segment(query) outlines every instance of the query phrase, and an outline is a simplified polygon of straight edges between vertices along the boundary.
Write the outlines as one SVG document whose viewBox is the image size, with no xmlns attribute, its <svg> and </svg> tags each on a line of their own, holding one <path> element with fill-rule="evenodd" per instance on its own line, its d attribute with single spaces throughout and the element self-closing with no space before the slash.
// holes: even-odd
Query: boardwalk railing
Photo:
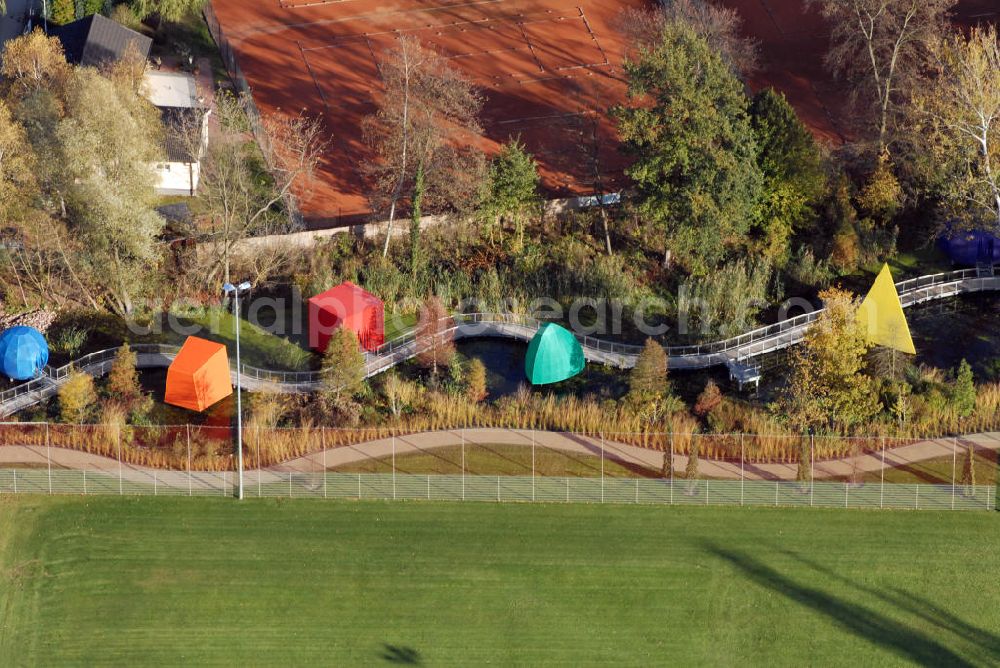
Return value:
<svg viewBox="0 0 1000 668">
<path fill-rule="evenodd" d="M 821 309 L 752 330 L 737 336 L 711 343 L 666 347 L 671 367 L 693 369 L 738 362 L 786 348 L 801 342 L 808 327 L 823 313 Z M 100 376 L 107 373 L 118 347 L 89 354 L 59 368 L 45 367 L 40 377 L 0 393 L 0 416 L 7 416 L 52 396 L 74 369 Z M 919 277 L 895 284 L 904 307 L 965 293 L 1000 290 L 1000 278 L 975 269 L 968 269 Z M 446 318 L 452 324 L 440 335 L 461 338 L 490 336 L 529 340 L 544 322 L 529 316 L 506 313 L 464 313 Z M 263 369 L 244 363 L 238 371 L 246 388 L 250 390 L 267 389 L 280 392 L 309 392 L 322 388 L 324 377 L 323 371 L 291 371 Z M 371 377 L 417 355 L 430 345 L 430 341 L 419 341 L 412 330 L 365 354 L 365 377 Z M 588 360 L 624 368 L 632 367 L 642 346 L 610 341 L 576 333 Z M 139 367 L 168 367 L 179 347 L 160 344 L 137 344 L 132 347 L 138 354 Z"/>
</svg>

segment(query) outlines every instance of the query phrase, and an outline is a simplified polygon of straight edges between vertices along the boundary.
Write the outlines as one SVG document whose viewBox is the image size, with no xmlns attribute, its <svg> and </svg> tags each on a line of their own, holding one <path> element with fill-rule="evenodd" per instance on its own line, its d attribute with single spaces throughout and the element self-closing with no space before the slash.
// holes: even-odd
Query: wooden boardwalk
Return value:
<svg viewBox="0 0 1000 668">
<path fill-rule="evenodd" d="M 698 369 L 721 365 L 732 368 L 760 356 L 787 348 L 801 342 L 808 328 L 823 313 L 820 309 L 727 339 L 699 345 L 667 347 L 669 367 L 673 369 Z M 107 375 L 118 347 L 89 354 L 60 368 L 47 367 L 41 376 L 0 394 L 0 417 L 8 416 L 54 396 L 73 370 L 80 370 L 95 376 Z M 924 276 L 895 284 L 904 308 L 934 300 L 972 293 L 1000 290 L 1000 278 L 988 270 L 971 269 Z M 454 324 L 448 333 L 456 339 L 490 337 L 529 341 L 544 322 L 526 316 L 492 313 L 453 315 Z M 242 364 L 240 380 L 246 390 L 291 393 L 307 393 L 322 389 L 325 383 L 321 371 L 287 371 L 262 369 Z M 642 347 L 577 334 L 587 361 L 623 368 L 632 368 Z M 421 350 L 412 331 L 366 354 L 365 378 L 372 377 L 416 356 Z M 159 344 L 134 344 L 139 368 L 166 368 L 170 364 L 180 348 Z M 234 384 L 238 373 L 234 365 L 232 372 Z"/>
</svg>

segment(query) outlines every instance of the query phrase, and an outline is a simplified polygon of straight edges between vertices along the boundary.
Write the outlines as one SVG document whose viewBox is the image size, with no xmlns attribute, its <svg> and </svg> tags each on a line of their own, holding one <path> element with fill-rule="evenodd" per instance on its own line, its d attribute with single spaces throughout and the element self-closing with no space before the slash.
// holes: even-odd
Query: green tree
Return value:
<svg viewBox="0 0 1000 668">
<path fill-rule="evenodd" d="M 966 418 L 972 415 L 975 410 L 977 395 L 972 369 L 966 360 L 962 359 L 956 373 L 955 380 L 951 390 L 951 402 L 959 418 Z"/>
<path fill-rule="evenodd" d="M 671 22 L 664 27 L 661 41 L 651 48 L 640 48 L 638 57 L 624 64 L 628 85 L 629 104 L 613 109 L 624 148 L 635 160 L 626 172 L 635 184 L 639 213 L 655 228 L 649 234 L 663 239 L 664 264 L 669 264 L 674 256 L 684 267 L 695 273 L 704 273 L 718 264 L 729 250 L 743 245 L 757 213 L 763 179 L 756 161 L 757 150 L 747 110 L 748 104 L 743 85 L 707 42 L 686 25 Z"/>
<path fill-rule="evenodd" d="M 58 394 L 59 411 L 61 420 L 66 423 L 83 423 L 90 414 L 97 401 L 97 395 L 93 377 L 86 373 L 79 371 L 74 371 L 59 389 Z"/>
<path fill-rule="evenodd" d="M 326 393 L 335 400 L 355 395 L 363 384 L 365 376 L 365 360 L 354 331 L 344 327 L 338 327 L 332 334 L 323 358 L 322 368 L 324 372 L 324 382 Z"/>
<path fill-rule="evenodd" d="M 850 293 L 834 288 L 820 293 L 825 309 L 807 331 L 803 343 L 793 351 L 791 377 L 777 405 L 797 428 L 840 426 L 846 430 L 872 417 L 878 409 L 873 380 L 864 373 L 866 363 L 865 356 L 870 346 L 857 317 L 857 305 Z"/>
<path fill-rule="evenodd" d="M 62 25 L 73 22 L 76 18 L 76 4 L 75 0 L 51 0 L 50 7 L 50 19 L 55 23 Z"/>
<path fill-rule="evenodd" d="M 759 92 L 754 98 L 750 110 L 753 129 L 759 149 L 758 160 L 764 184 L 760 216 L 755 226 L 755 245 L 758 251 L 778 266 L 783 266 L 789 258 L 789 241 L 793 234 L 810 228 L 815 224 L 816 210 L 825 190 L 826 178 L 821 154 L 813 136 L 799 119 L 783 94 L 768 88 Z"/>
<path fill-rule="evenodd" d="M 504 222 L 512 221 L 522 246 L 525 217 L 539 210 L 542 203 L 538 190 L 540 179 L 537 163 L 518 138 L 503 145 L 498 155 L 494 157 L 489 166 L 488 174 L 480 200 L 479 213 L 487 228 L 491 242 L 497 232 L 502 239 Z"/>
<path fill-rule="evenodd" d="M 177 22 L 202 10 L 207 0 L 129 0 L 129 4 L 138 17 L 143 19 L 155 14 L 166 21 Z"/>
</svg>

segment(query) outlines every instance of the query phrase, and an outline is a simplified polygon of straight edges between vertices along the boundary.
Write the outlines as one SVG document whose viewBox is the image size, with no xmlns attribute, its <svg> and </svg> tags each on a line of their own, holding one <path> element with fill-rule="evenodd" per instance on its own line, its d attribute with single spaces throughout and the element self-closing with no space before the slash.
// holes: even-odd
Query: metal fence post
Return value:
<svg viewBox="0 0 1000 668">
<path fill-rule="evenodd" d="M 362 496 L 362 481 L 361 474 L 359 471 L 358 476 L 358 499 L 361 500 Z"/>
<path fill-rule="evenodd" d="M 915 509 L 919 509 L 919 496 L 920 486 L 919 484 L 915 484 Z"/>
<path fill-rule="evenodd" d="M 741 453 L 740 470 L 741 476 L 740 480 L 741 484 L 740 506 L 744 506 L 744 494 L 745 472 L 745 451 L 744 434 L 740 434 Z"/>
<path fill-rule="evenodd" d="M 845 481 L 844 485 L 845 487 L 845 508 L 848 508 L 849 483 L 849 482 L 850 481 Z"/>
<path fill-rule="evenodd" d="M 122 479 L 123 475 L 121 453 L 121 424 L 116 424 L 117 455 L 119 467 L 119 494 L 123 495 L 123 484 Z"/>
<path fill-rule="evenodd" d="M 670 453 L 670 505 L 673 505 L 674 501 L 674 477 L 673 444 L 673 434 L 671 430 L 668 434 Z"/>
<path fill-rule="evenodd" d="M 497 501 L 500 502 L 501 498 L 501 490 L 500 475 L 498 475 L 497 478 Z"/>
<path fill-rule="evenodd" d="M 290 469 L 288 476 L 288 484 L 289 498 L 292 498 L 292 472 Z"/>
<path fill-rule="evenodd" d="M 83 489 L 83 494 L 87 496 L 87 488 L 86 473 L 86 469 L 82 469 Z"/>
<path fill-rule="evenodd" d="M 465 430 L 464 427 L 461 431 L 461 450 L 462 472 L 462 500 L 466 500 L 466 473 L 465 450 Z"/>
<path fill-rule="evenodd" d="M 957 445 L 957 436 L 955 436 L 952 441 L 953 459 L 952 482 L 951 509 L 954 510 L 955 506 L 955 496 L 956 474 Z"/>
<path fill-rule="evenodd" d="M 566 479 L 565 480 L 566 502 L 569 503 L 570 499 L 570 491 L 569 478 L 568 476 L 564 478 Z"/>
<path fill-rule="evenodd" d="M 885 463 L 886 441 L 886 437 L 882 436 L 882 463 L 880 475 L 881 475 L 880 490 L 880 508 L 884 508 L 884 498 L 885 476 Z"/>
<path fill-rule="evenodd" d="M 157 496 L 158 492 L 157 474 L 157 470 L 154 466 L 153 468 L 153 472 L 154 492 L 154 496 Z"/>
<path fill-rule="evenodd" d="M 533 428 L 531 431 L 531 444 L 532 466 L 532 501 L 536 501 L 536 483 L 535 479 L 536 473 L 535 444 L 536 444 L 535 431 Z"/>
<path fill-rule="evenodd" d="M 327 432 L 327 427 L 322 427 L 321 436 L 321 440 L 323 448 L 323 490 L 324 498 L 328 498 L 327 483 L 328 470 L 327 465 L 327 440 L 326 436 Z"/>
<path fill-rule="evenodd" d="M 811 428 L 810 431 L 810 506 L 814 506 L 814 495 L 815 473 L 815 438 Z"/>
<path fill-rule="evenodd" d="M 604 469 L 605 450 L 604 435 L 602 431 L 601 436 L 601 502 L 603 505 L 605 498 L 605 492 Z"/>
<path fill-rule="evenodd" d="M 16 469 L 12 469 L 13 485 L 13 490 L 14 494 L 17 494 L 17 471 Z"/>
<path fill-rule="evenodd" d="M 49 494 L 52 494 L 51 460 L 50 449 L 49 423 L 45 422 L 46 455 L 48 472 L 48 482 Z"/>
<path fill-rule="evenodd" d="M 191 464 L 191 447 L 190 428 L 190 424 L 186 424 L 187 451 L 187 467 L 189 487 L 189 496 L 192 496 L 192 489 L 193 485 L 192 481 Z"/>
<path fill-rule="evenodd" d="M 774 504 L 776 508 L 778 506 L 779 488 L 779 480 L 775 479 L 775 499 Z"/>
<path fill-rule="evenodd" d="M 396 482 L 395 444 L 395 436 L 393 433 L 392 438 L 392 482 L 393 500 L 397 499 Z"/>
<path fill-rule="evenodd" d="M 262 497 L 262 461 L 260 455 L 260 426 L 257 427 L 256 440 L 257 469 L 258 487 L 258 498 Z"/>
</svg>

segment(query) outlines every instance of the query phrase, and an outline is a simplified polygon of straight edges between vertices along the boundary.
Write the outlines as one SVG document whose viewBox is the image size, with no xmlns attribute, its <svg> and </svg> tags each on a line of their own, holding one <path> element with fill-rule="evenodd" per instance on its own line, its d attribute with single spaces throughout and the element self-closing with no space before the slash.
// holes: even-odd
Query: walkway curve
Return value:
<svg viewBox="0 0 1000 668">
<path fill-rule="evenodd" d="M 405 455 L 421 454 L 442 448 L 511 446 L 544 448 L 571 456 L 604 457 L 623 466 L 659 471 L 663 462 L 663 452 L 588 436 L 559 432 L 480 428 L 420 433 L 337 447 L 303 456 L 261 470 L 251 469 L 244 472 L 247 478 L 265 483 L 287 480 L 290 474 L 316 474 L 375 459 L 388 459 L 395 451 L 399 473 L 406 473 Z M 54 468 L 84 470 L 118 476 L 135 483 L 149 483 L 154 480 L 165 487 L 208 489 L 221 489 L 227 484 L 211 472 L 169 470 L 118 462 L 117 459 L 71 449 L 39 446 L 3 445 L 0 449 L 0 470 L 21 465 L 44 467 L 50 462 Z M 883 461 L 881 452 L 815 462 L 816 479 L 845 478 L 851 475 L 903 467 L 931 459 L 955 457 L 959 462 L 970 444 L 978 451 L 1000 451 L 1000 432 L 988 432 L 957 437 L 930 439 L 886 449 Z M 797 466 L 793 463 L 748 463 L 741 468 L 740 462 L 702 459 L 699 466 L 700 478 L 792 481 L 796 479 Z M 673 457 L 674 471 L 683 471 L 687 464 L 687 456 L 678 454 Z"/>
<path fill-rule="evenodd" d="M 756 357 L 795 345 L 803 340 L 806 330 L 823 313 L 821 309 L 719 341 L 700 345 L 666 347 L 671 369 L 697 369 L 720 365 L 739 365 Z M 0 417 L 8 416 L 53 396 L 74 369 L 98 376 L 107 374 L 119 347 L 88 354 L 60 368 L 45 367 L 42 376 L 0 393 Z M 990 268 L 962 270 L 925 276 L 900 282 L 896 285 L 903 308 L 930 301 L 970 293 L 1000 290 L 1000 279 Z M 526 316 L 500 313 L 473 313 L 452 315 L 447 319 L 451 325 L 442 335 L 456 338 L 498 337 L 526 341 L 531 339 L 544 322 Z M 244 364 L 240 368 L 240 379 L 243 387 L 252 391 L 269 391 L 287 393 L 306 393 L 324 389 L 324 379 L 321 371 L 286 371 L 261 369 Z M 365 378 L 372 377 L 414 357 L 428 346 L 411 331 L 365 355 Z M 613 342 L 577 333 L 587 360 L 622 368 L 632 368 L 642 346 Z M 159 344 L 136 344 L 137 365 L 142 368 L 167 368 L 178 352 L 178 347 Z M 234 384 L 237 376 L 235 364 L 232 372 Z"/>
</svg>

